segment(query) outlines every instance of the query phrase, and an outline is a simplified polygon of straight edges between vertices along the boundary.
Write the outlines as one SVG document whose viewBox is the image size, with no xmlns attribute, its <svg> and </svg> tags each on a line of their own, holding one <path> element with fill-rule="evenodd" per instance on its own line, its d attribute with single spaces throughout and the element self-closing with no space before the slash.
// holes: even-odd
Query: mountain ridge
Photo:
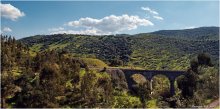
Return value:
<svg viewBox="0 0 220 109">
<path fill-rule="evenodd" d="M 205 29 L 210 28 L 214 29 L 218 31 L 220 30 L 220 27 L 216 26 L 202 26 L 204 27 L 200 27 L 185 29 L 171 29 L 165 30 L 165 29 L 153 31 L 153 32 L 140 33 L 134 34 L 128 34 L 124 33 L 118 34 L 112 35 L 114 34 L 110 35 L 93 35 L 79 34 L 68 34 L 64 33 L 64 34 L 69 35 L 75 35 L 90 36 L 135 36 L 141 34 L 153 34 L 160 35 L 158 33 L 166 31 L 181 31 L 190 30 L 201 29 Z M 49 36 L 47 35 L 41 34 L 43 35 L 36 35 L 25 37 L 18 40 L 20 40 L 31 37 L 42 36 Z M 57 35 L 55 34 L 49 34 L 52 35 Z"/>
<path fill-rule="evenodd" d="M 176 38 L 178 35 L 178 38 L 187 39 L 192 38 L 190 39 L 197 40 L 198 40 L 210 38 L 211 37 L 204 37 L 208 35 L 211 36 L 215 36 L 210 39 L 214 40 L 213 39 L 215 40 L 218 39 L 219 34 L 216 33 L 219 33 L 219 27 L 211 26 L 213 27 L 201 27 L 190 29 L 173 30 L 161 30 L 149 33 L 152 34 L 159 35 L 167 37 L 171 37 Z"/>
</svg>

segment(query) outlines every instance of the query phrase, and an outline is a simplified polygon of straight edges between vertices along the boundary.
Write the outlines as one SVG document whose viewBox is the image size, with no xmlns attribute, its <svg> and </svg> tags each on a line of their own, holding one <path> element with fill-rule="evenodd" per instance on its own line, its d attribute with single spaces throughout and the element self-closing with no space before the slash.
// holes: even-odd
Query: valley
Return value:
<svg viewBox="0 0 220 109">
<path fill-rule="evenodd" d="M 176 108 L 182 108 L 191 107 L 195 105 L 204 106 L 219 97 L 218 89 L 219 63 L 219 27 L 201 27 L 199 28 L 180 30 L 163 30 L 150 33 L 143 33 L 131 35 L 124 34 L 110 35 L 91 35 L 69 34 L 38 35 L 27 37 L 17 40 L 9 36 L 1 35 L 2 70 L 2 96 L 2 107 L 40 107 L 87 108 L 103 108 L 107 107 L 116 108 L 155 108 L 160 107 L 165 108 L 169 107 Z M 171 79 L 174 74 L 170 72 L 184 73 Z M 151 72 L 165 72 L 163 73 L 155 74 Z M 175 93 L 170 93 L 171 90 L 175 90 Z M 146 73 L 137 73 L 144 71 Z"/>
</svg>

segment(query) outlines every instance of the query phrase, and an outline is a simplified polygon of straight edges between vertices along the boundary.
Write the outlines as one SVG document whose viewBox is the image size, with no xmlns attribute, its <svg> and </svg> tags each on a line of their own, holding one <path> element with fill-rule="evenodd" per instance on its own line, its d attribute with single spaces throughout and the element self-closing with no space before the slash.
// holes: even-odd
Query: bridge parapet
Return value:
<svg viewBox="0 0 220 109">
<path fill-rule="evenodd" d="M 162 70 L 141 70 L 127 69 L 121 69 L 125 74 L 126 75 L 140 74 L 142 75 L 149 80 L 150 80 L 156 75 L 160 75 L 158 74 L 164 75 L 169 79 L 174 79 L 179 76 L 184 75 L 185 75 L 186 72 L 184 71 L 176 71 Z"/>
</svg>

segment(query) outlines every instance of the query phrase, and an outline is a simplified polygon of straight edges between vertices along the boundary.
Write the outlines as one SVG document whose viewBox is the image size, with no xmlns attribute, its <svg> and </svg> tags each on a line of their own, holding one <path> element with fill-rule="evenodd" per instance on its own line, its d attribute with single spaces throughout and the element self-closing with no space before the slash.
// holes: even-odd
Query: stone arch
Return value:
<svg viewBox="0 0 220 109">
<path fill-rule="evenodd" d="M 138 72 L 124 72 L 125 77 L 127 82 L 128 88 L 130 91 L 130 92 L 134 93 L 132 92 L 136 92 L 135 91 L 133 87 L 134 84 L 135 86 L 135 82 L 132 77 L 135 75 L 137 75 L 141 76 L 141 78 L 146 80 L 147 82 L 148 80 L 147 76 L 142 73 Z"/>
<path fill-rule="evenodd" d="M 163 72 L 165 73 L 163 73 L 159 72 L 161 73 L 155 72 L 152 74 L 152 78 L 155 76 L 160 75 L 164 76 L 169 80 L 175 80 L 176 76 L 177 75 L 171 75 L 168 73 Z"/>
<path fill-rule="evenodd" d="M 163 92 L 163 94 L 165 90 L 163 89 L 167 89 L 166 92 L 167 90 L 169 94 L 170 90 L 170 86 L 171 88 L 170 83 L 170 78 L 166 75 L 162 74 L 158 73 L 160 74 L 154 74 L 151 79 L 152 88 L 151 91 L 152 89 L 152 94 L 155 96 L 159 93 Z M 159 87 L 155 87 L 159 85 L 160 85 Z M 162 80 L 164 81 L 161 81 Z M 162 89 L 164 90 L 161 90 Z"/>
<path fill-rule="evenodd" d="M 131 79 L 132 77 L 134 81 L 135 80 L 136 83 L 140 84 L 147 81 L 148 80 L 144 75 L 140 74 L 133 74 L 132 76 L 131 74 Z"/>
<path fill-rule="evenodd" d="M 180 91 L 180 89 L 178 87 L 178 79 L 179 79 L 185 76 L 186 75 L 180 75 L 176 77 L 174 83 L 175 91 Z"/>
<path fill-rule="evenodd" d="M 151 81 L 154 76 L 159 75 L 159 74 L 164 75 L 168 78 L 170 85 L 170 94 L 172 97 L 175 93 L 175 89 L 174 84 L 176 77 L 181 76 L 179 75 L 184 75 L 185 71 L 174 71 L 162 70 L 164 71 L 158 70 L 140 70 L 126 69 L 122 69 L 122 70 L 124 73 L 126 80 L 127 80 L 128 88 L 131 89 L 132 81 L 130 77 L 132 76 L 130 75 L 136 74 L 140 74 L 142 75 L 152 83 Z M 152 84 L 149 85 L 152 87 Z M 152 91 L 152 88 L 151 89 Z"/>
<path fill-rule="evenodd" d="M 138 73 L 133 73 L 135 74 L 131 74 L 130 77 L 131 81 L 130 79 L 130 84 L 128 85 L 131 92 L 131 94 L 137 94 L 137 92 L 139 88 L 139 86 L 147 82 L 148 84 L 149 82 L 149 81 L 146 77 L 145 75 Z"/>
</svg>

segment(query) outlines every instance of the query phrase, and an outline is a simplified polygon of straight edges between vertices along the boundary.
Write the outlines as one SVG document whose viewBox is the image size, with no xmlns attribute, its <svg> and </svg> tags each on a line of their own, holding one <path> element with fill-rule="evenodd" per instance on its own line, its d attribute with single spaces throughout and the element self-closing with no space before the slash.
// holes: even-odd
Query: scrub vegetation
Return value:
<svg viewBox="0 0 220 109">
<path fill-rule="evenodd" d="M 199 106 L 205 106 L 212 101 L 219 97 L 219 42 L 218 35 L 219 37 L 218 27 L 201 27 L 201 28 L 173 31 L 174 30 L 159 31 L 151 33 L 145 33 L 133 35 L 125 35 L 127 34 L 96 36 L 66 34 L 44 35 L 37 35 L 17 40 L 11 36 L 1 35 L 1 108 L 54 108 L 58 107 L 65 108 L 152 108 L 162 107 L 160 108 L 172 107 L 183 108 Z M 158 70 L 179 70 L 186 71 L 186 75 L 176 78 L 175 86 L 176 94 L 172 96 L 169 93 L 169 81 L 167 77 L 163 75 L 154 76 L 153 81 L 153 90 L 150 90 L 149 80 L 145 79 L 142 75 L 132 75 L 134 82 L 132 91 L 128 89 L 127 83 L 124 75 L 120 68 L 135 69 Z M 105 70 L 109 68 L 120 69 L 109 72 Z"/>
</svg>

